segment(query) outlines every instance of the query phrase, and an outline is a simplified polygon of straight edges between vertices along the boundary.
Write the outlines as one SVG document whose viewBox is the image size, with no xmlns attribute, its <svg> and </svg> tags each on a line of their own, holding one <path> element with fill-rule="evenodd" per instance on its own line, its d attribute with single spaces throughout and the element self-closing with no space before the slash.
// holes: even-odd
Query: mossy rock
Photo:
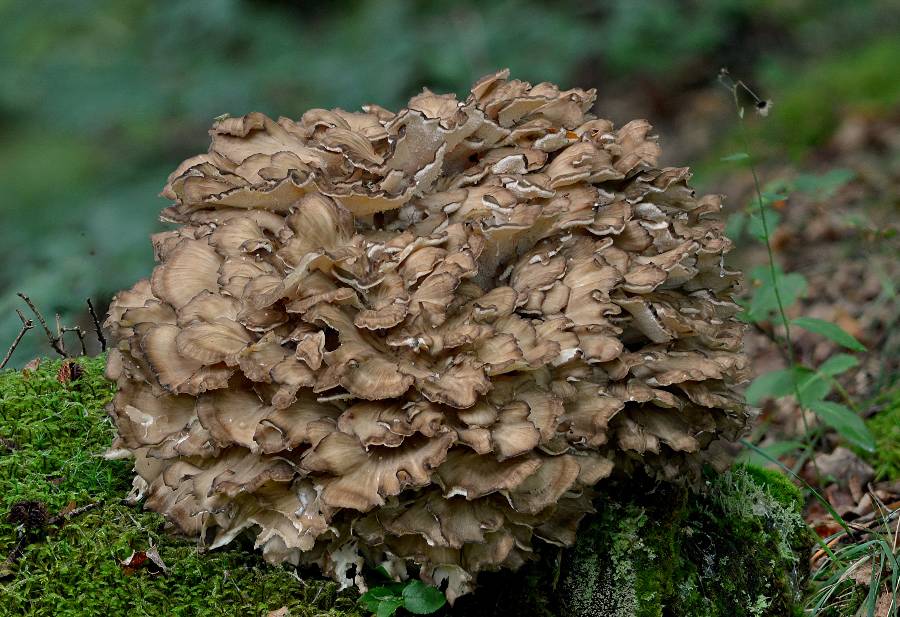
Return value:
<svg viewBox="0 0 900 617">
<path fill-rule="evenodd" d="M 101 456 L 112 440 L 113 428 L 102 409 L 112 395 L 112 386 L 102 378 L 103 358 L 78 360 L 84 374 L 72 381 L 58 380 L 59 361 L 44 361 L 36 371 L 0 373 L 0 615 L 167 615 L 204 616 L 259 615 L 287 606 L 292 616 L 355 617 L 364 615 L 354 591 L 337 592 L 335 584 L 312 573 L 297 573 L 288 568 L 265 565 L 249 543 L 240 541 L 227 548 L 203 553 L 193 541 L 168 534 L 163 518 L 120 501 L 130 488 L 130 463 L 104 460 Z M 442 610 L 441 615 L 509 617 L 633 616 L 688 617 L 756 615 L 770 617 L 795 615 L 807 574 L 806 559 L 812 538 L 800 517 L 800 492 L 779 474 L 751 467 L 741 467 L 710 480 L 702 495 L 667 485 L 635 483 L 605 492 L 597 513 L 583 524 L 576 547 L 566 551 L 547 546 L 540 550 L 537 560 L 516 573 L 487 573 L 481 577 L 479 591 Z M 169 572 L 150 567 L 126 568 L 122 563 L 135 551 L 148 551 L 155 548 Z M 15 505 L 40 503 L 44 510 L 25 522 L 7 520 Z M 94 507 L 63 522 L 47 524 L 43 518 L 92 503 Z"/>
<path fill-rule="evenodd" d="M 802 614 L 801 602 L 808 575 L 808 557 L 814 537 L 801 516 L 801 492 L 778 472 L 741 465 L 726 474 L 709 479 L 706 491 L 698 495 L 674 486 L 633 483 L 613 491 L 597 503 L 598 513 L 583 523 L 575 547 L 567 551 L 547 551 L 536 565 L 529 565 L 517 574 L 498 574 L 482 579 L 482 590 L 456 604 L 461 616 L 532 615 L 543 617 L 788 617 Z"/>
</svg>

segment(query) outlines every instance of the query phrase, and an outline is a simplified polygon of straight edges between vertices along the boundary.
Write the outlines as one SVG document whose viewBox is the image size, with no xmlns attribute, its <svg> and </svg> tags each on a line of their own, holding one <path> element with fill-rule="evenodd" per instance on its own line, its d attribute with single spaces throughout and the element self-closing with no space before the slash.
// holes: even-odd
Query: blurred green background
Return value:
<svg viewBox="0 0 900 617">
<path fill-rule="evenodd" d="M 66 322 L 88 323 L 83 306 L 88 296 L 104 311 L 111 294 L 150 272 L 152 257 L 148 234 L 158 229 L 157 214 L 167 203 L 156 195 L 179 161 L 208 147 L 207 130 L 214 116 L 254 111 L 297 117 L 310 107 L 356 108 L 370 101 L 395 109 L 422 87 L 465 94 L 471 81 L 500 67 L 510 67 L 515 78 L 599 89 L 596 113 L 620 123 L 634 117 L 648 117 L 661 132 L 665 162 L 697 165 L 699 185 L 714 184 L 719 152 L 726 148 L 735 128 L 727 93 L 715 86 L 718 68 L 725 66 L 777 100 L 765 130 L 773 151 L 800 159 L 832 133 L 840 115 L 850 110 L 879 114 L 895 109 L 900 101 L 898 13 L 895 1 L 656 0 L 521 2 L 402 2 L 394 0 L 346 2 L 83 0 L 0 0 L 0 187 L 0 251 L 0 357 L 19 330 L 16 290 L 28 293 L 49 316 L 58 311 Z M 44 339 L 32 332 L 17 350 L 10 366 L 19 366 L 47 349 Z"/>
</svg>

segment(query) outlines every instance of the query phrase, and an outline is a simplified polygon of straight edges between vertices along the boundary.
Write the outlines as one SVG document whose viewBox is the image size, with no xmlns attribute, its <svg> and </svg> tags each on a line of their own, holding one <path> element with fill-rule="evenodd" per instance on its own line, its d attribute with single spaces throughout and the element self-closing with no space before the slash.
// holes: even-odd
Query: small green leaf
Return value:
<svg viewBox="0 0 900 617">
<path fill-rule="evenodd" d="M 874 452 L 876 448 L 874 440 L 863 420 L 850 409 L 838 403 L 830 401 L 819 400 L 812 401 L 809 407 L 823 422 L 836 430 L 839 434 L 850 442 L 870 452 Z"/>
<path fill-rule="evenodd" d="M 391 617 L 404 603 L 403 598 L 393 597 L 394 598 L 387 599 L 380 602 L 375 613 L 376 617 Z"/>
<path fill-rule="evenodd" d="M 391 580 L 391 577 L 387 570 L 383 565 L 380 565 L 375 568 L 375 572 L 379 573 L 381 575 L 387 580 Z"/>
<path fill-rule="evenodd" d="M 747 212 L 758 212 L 760 199 L 762 201 L 763 207 L 767 208 L 778 202 L 784 201 L 788 199 L 788 194 L 783 186 L 773 185 L 770 190 L 765 190 L 760 194 L 749 199 L 746 208 Z"/>
<path fill-rule="evenodd" d="M 359 602 L 365 606 L 368 610 L 375 611 L 380 607 L 381 603 L 393 599 L 398 599 L 402 602 L 402 598 L 398 595 L 399 589 L 396 591 L 388 587 L 381 586 L 372 588 L 359 598 Z"/>
<path fill-rule="evenodd" d="M 797 386 L 800 397 L 800 405 L 804 408 L 810 409 L 812 404 L 827 397 L 833 385 L 819 374 L 804 367 L 800 367 L 796 369 Z"/>
<path fill-rule="evenodd" d="M 721 158 L 721 161 L 726 162 L 742 161 L 750 158 L 749 154 L 745 152 L 739 152 Z"/>
<path fill-rule="evenodd" d="M 842 354 L 836 354 L 827 359 L 817 370 L 821 374 L 831 377 L 841 374 L 852 368 L 858 366 L 859 362 L 855 356 L 841 353 Z"/>
<path fill-rule="evenodd" d="M 763 374 L 753 380 L 746 390 L 746 400 L 749 405 L 756 406 L 766 398 L 779 398 L 787 395 L 793 393 L 793 383 L 790 369 L 782 369 Z"/>
<path fill-rule="evenodd" d="M 755 406 L 767 398 L 778 398 L 796 394 L 794 387 L 794 380 L 800 397 L 799 404 L 807 409 L 813 401 L 824 399 L 831 391 L 831 383 L 821 374 L 806 367 L 799 366 L 792 369 L 783 369 L 764 374 L 753 380 L 746 390 L 746 398 L 748 404 Z"/>
<path fill-rule="evenodd" d="M 440 609 L 446 603 L 446 599 L 444 595 L 441 591 L 434 587 L 426 585 L 421 580 L 413 580 L 404 588 L 403 592 L 404 608 L 414 614 L 421 615 L 425 615 L 433 613 Z"/>
<path fill-rule="evenodd" d="M 831 197 L 840 188 L 855 178 L 856 173 L 851 170 L 838 168 L 831 170 L 824 174 L 802 174 L 796 177 L 793 183 L 794 190 L 815 195 L 818 199 L 826 199 Z"/>
<path fill-rule="evenodd" d="M 849 349 L 856 351 L 865 352 L 867 348 L 851 335 L 837 325 L 830 322 L 819 319 L 807 317 L 798 317 L 791 321 L 792 325 L 802 328 L 808 331 L 825 337 Z"/>
<path fill-rule="evenodd" d="M 747 228 L 749 233 L 760 242 L 765 242 L 767 235 L 766 230 L 763 226 L 763 219 L 758 212 L 754 212 L 751 216 Z M 765 221 L 767 226 L 768 234 L 771 235 L 781 221 L 781 215 L 770 209 L 764 209 L 765 217 Z"/>
<path fill-rule="evenodd" d="M 778 303 L 771 273 L 767 265 L 752 269 L 749 276 L 758 282 L 758 287 L 755 291 L 746 310 L 746 320 L 758 322 L 767 320 L 771 313 L 778 311 Z M 786 274 L 776 267 L 775 279 L 777 283 L 784 309 L 786 310 L 801 296 L 805 294 L 807 287 L 807 282 L 804 276 L 797 273 Z"/>
</svg>

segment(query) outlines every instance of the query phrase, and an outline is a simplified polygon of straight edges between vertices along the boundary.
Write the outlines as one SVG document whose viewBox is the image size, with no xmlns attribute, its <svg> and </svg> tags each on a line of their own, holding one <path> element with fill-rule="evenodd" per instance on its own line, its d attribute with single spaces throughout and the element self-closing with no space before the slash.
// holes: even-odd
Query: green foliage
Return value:
<svg viewBox="0 0 900 617">
<path fill-rule="evenodd" d="M 745 310 L 738 317 L 747 322 L 760 322 L 770 320 L 779 310 L 778 296 L 776 294 L 776 285 L 784 308 L 790 307 L 799 298 L 806 294 L 807 284 L 805 277 L 798 273 L 791 273 L 785 274 L 777 265 L 773 274 L 768 266 L 759 266 L 749 271 L 749 277 L 754 287 L 753 295 L 749 301 L 738 301 Z"/>
<path fill-rule="evenodd" d="M 851 335 L 835 324 L 819 319 L 807 317 L 798 317 L 790 321 L 792 325 L 802 328 L 808 331 L 822 336 L 854 351 L 865 352 L 866 348 Z"/>
<path fill-rule="evenodd" d="M 839 403 L 819 399 L 810 401 L 807 406 L 812 411 L 826 424 L 830 426 L 851 443 L 868 451 L 873 452 L 876 447 L 873 437 L 863 421 L 855 412 L 844 405 Z"/>
<path fill-rule="evenodd" d="M 801 174 L 790 182 L 779 181 L 770 183 L 764 192 L 761 188 L 752 159 L 747 155 L 757 194 L 746 211 L 735 216 L 729 223 L 732 232 L 738 237 L 746 224 L 749 233 L 765 245 L 768 253 L 768 263 L 755 268 L 749 273 L 755 289 L 750 298 L 737 301 L 745 310 L 737 316 L 746 322 L 760 324 L 779 319 L 784 331 L 784 344 L 789 367 L 757 376 L 747 388 L 746 397 L 748 404 L 757 405 L 766 398 L 779 398 L 793 394 L 801 408 L 810 410 L 823 422 L 852 444 L 871 452 L 875 444 L 865 424 L 855 411 L 840 403 L 826 400 L 836 382 L 834 377 L 856 366 L 859 362 L 851 356 L 839 354 L 827 360 L 817 371 L 798 364 L 794 357 L 791 327 L 801 328 L 824 337 L 854 351 L 866 351 L 865 347 L 851 335 L 835 324 L 819 319 L 802 316 L 789 320 L 786 313 L 807 290 L 807 280 L 798 273 L 785 273 L 775 261 L 770 238 L 780 219 L 770 206 L 785 199 L 790 191 L 806 192 L 821 200 L 827 198 L 854 177 L 853 172 L 837 169 L 821 175 Z M 739 95 L 747 88 L 724 74 L 722 80 L 733 96 L 742 132 L 744 117 Z"/>
<path fill-rule="evenodd" d="M 82 379 L 63 386 L 56 380 L 56 371 L 60 362 L 44 362 L 41 367 L 26 378 L 20 373 L 9 371 L 0 372 L 0 468 L 0 552 L 10 549 L 14 529 L 4 518 L 12 504 L 24 500 L 41 500 L 53 512 L 57 512 L 73 501 L 80 505 L 111 495 L 122 497 L 130 484 L 129 465 L 121 461 L 105 461 L 101 455 L 110 444 L 113 425 L 101 410 L 112 397 L 112 386 L 102 377 L 103 363 L 97 360 L 81 361 L 85 373 Z"/>
<path fill-rule="evenodd" d="M 59 361 L 45 361 L 40 368 L 27 376 L 7 370 L 0 375 L 0 560 L 9 555 L 23 533 L 28 540 L 15 563 L 0 564 L 0 615 L 70 617 L 89 615 L 167 615 L 200 616 L 261 615 L 287 605 L 294 617 L 357 617 L 354 592 L 338 593 L 335 584 L 315 578 L 298 580 L 289 569 L 265 565 L 251 546 L 243 545 L 201 554 L 195 542 L 170 535 L 161 516 L 120 503 L 130 486 L 130 463 L 101 458 L 111 441 L 112 427 L 102 408 L 112 395 L 112 386 L 102 378 L 103 358 L 79 360 L 85 375 L 63 386 L 56 379 Z M 70 506 L 98 505 L 64 523 L 31 529 L 9 522 L 6 515 L 14 505 L 25 500 L 42 502 L 52 516 Z M 120 564 L 135 551 L 145 551 L 154 545 L 170 572 L 156 575 L 144 567 L 129 574 Z"/>
<path fill-rule="evenodd" d="M 827 377 L 833 377 L 841 374 L 859 365 L 859 361 L 855 356 L 839 353 L 830 357 L 818 367 L 818 372 Z"/>
<path fill-rule="evenodd" d="M 789 368 L 769 372 L 762 374 L 754 379 L 747 388 L 745 394 L 747 403 L 754 406 L 758 406 L 763 401 L 768 398 L 780 398 L 794 393 L 794 382 L 797 377 L 793 374 L 798 370 L 793 368 Z"/>
<path fill-rule="evenodd" d="M 411 579 L 404 582 L 391 583 L 373 588 L 361 596 L 359 601 L 362 606 L 375 613 L 376 617 L 390 617 L 401 607 L 416 615 L 428 615 L 436 612 L 446 604 L 446 599 L 440 591 L 434 587 L 426 585 L 419 579 Z"/>
<path fill-rule="evenodd" d="M 851 169 L 835 168 L 821 174 L 801 173 L 789 180 L 781 179 L 773 181 L 765 185 L 758 196 L 751 199 L 742 210 L 734 213 L 729 217 L 726 228 L 727 236 L 738 242 L 745 232 L 759 242 L 766 243 L 765 231 L 762 222 L 765 217 L 770 235 L 781 221 L 781 216 L 773 207 L 788 200 L 791 194 L 800 193 L 818 201 L 824 201 L 831 198 L 837 191 L 855 178 L 856 174 Z M 724 161 L 743 161 L 752 162 L 748 153 L 740 153 L 720 159 Z M 763 209 L 760 213 L 760 203 Z"/>
<path fill-rule="evenodd" d="M 836 402 L 825 400 L 831 393 L 834 383 L 834 377 L 858 365 L 856 358 L 845 354 L 836 354 L 827 360 L 816 370 L 801 366 L 777 370 L 762 374 L 754 379 L 746 390 L 746 398 L 749 405 L 758 405 L 767 398 L 779 398 L 799 393 L 801 406 L 813 412 L 826 424 L 835 430 L 852 444 L 868 451 L 873 451 L 876 447 L 872 436 L 865 424 L 856 412 L 844 405 Z"/>
<path fill-rule="evenodd" d="M 865 423 L 874 437 L 876 446 L 873 452 L 863 453 L 875 470 L 876 480 L 881 481 L 900 478 L 900 387 L 896 386 L 883 394 L 882 408 Z"/>
</svg>

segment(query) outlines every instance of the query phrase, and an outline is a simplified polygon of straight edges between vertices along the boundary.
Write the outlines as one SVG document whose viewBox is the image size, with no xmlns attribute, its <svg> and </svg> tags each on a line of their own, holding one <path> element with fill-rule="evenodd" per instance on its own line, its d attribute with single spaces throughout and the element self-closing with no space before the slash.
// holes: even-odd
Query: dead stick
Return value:
<svg viewBox="0 0 900 617">
<path fill-rule="evenodd" d="M 64 348 L 60 346 L 60 341 L 54 337 L 48 326 L 46 321 L 43 316 L 28 296 L 21 292 L 17 292 L 17 294 L 28 306 L 34 314 L 40 323 L 51 346 L 58 354 L 67 358 Z"/>
<path fill-rule="evenodd" d="M 62 330 L 63 333 L 68 332 L 75 332 L 79 339 L 81 346 L 81 355 L 86 357 L 87 353 L 84 332 L 78 325 L 73 327 L 63 327 Z"/>
<path fill-rule="evenodd" d="M 68 357 L 68 353 L 65 346 L 64 331 L 61 325 L 60 315 L 57 313 L 55 316 L 57 335 L 56 339 L 57 339 L 61 348 L 64 357 Z"/>
<path fill-rule="evenodd" d="M 101 351 L 106 351 L 106 345 L 107 345 L 105 337 L 102 332 L 102 328 L 100 322 L 90 298 L 88 298 L 87 303 L 94 325 L 94 330 L 101 346 Z"/>
<path fill-rule="evenodd" d="M 62 522 L 67 521 L 83 513 L 100 506 L 102 502 L 93 502 L 64 513 L 60 513 L 48 520 L 48 525 L 56 525 Z"/>
<path fill-rule="evenodd" d="M 34 327 L 33 321 L 26 319 L 20 310 L 16 308 L 16 312 L 23 323 L 22 327 L 2 361 L 0 361 L 0 369 L 4 368 L 27 331 Z"/>
</svg>

